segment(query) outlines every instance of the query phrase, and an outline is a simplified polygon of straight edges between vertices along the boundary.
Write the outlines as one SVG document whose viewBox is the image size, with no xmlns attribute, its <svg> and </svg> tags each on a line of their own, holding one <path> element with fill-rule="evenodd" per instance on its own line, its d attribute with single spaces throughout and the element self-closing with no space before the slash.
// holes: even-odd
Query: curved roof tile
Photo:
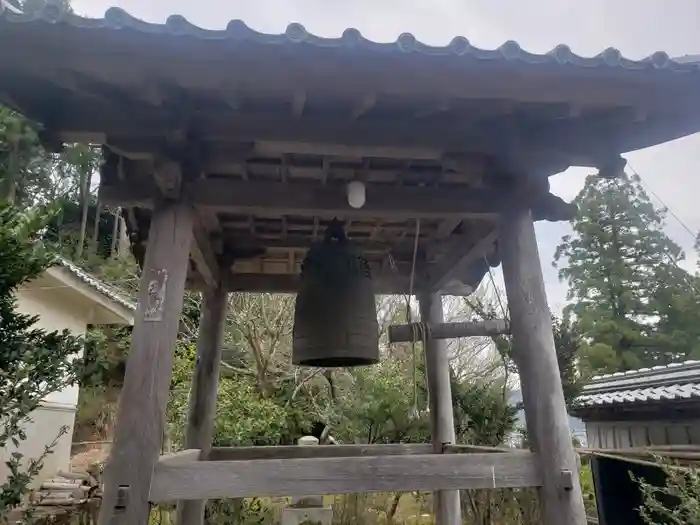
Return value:
<svg viewBox="0 0 700 525">
<path fill-rule="evenodd" d="M 261 44 L 280 45 L 306 44 L 326 48 L 346 48 L 361 47 L 375 53 L 413 53 L 425 55 L 467 57 L 480 60 L 518 61 L 534 65 L 546 64 L 569 65 L 584 68 L 620 68 L 628 70 L 667 70 L 677 72 L 700 72 L 700 62 L 671 59 L 665 52 L 659 51 L 641 60 L 634 60 L 623 57 L 620 51 L 614 48 L 608 48 L 593 57 L 585 57 L 575 54 L 567 45 L 559 45 L 544 55 L 524 51 L 516 41 L 507 41 L 496 49 L 487 50 L 475 47 L 465 37 L 456 37 L 446 46 L 435 46 L 421 42 L 411 33 L 402 33 L 395 42 L 381 43 L 367 39 L 355 28 L 347 28 L 340 37 L 321 37 L 308 32 L 301 24 L 291 22 L 283 33 L 276 34 L 262 33 L 251 28 L 241 20 L 231 20 L 223 30 L 204 29 L 191 23 L 182 15 L 170 15 L 164 24 L 145 22 L 116 7 L 108 9 L 102 18 L 87 18 L 67 11 L 50 0 L 42 9 L 32 13 L 16 13 L 0 5 L 0 19 L 13 23 L 24 23 L 40 21 L 51 24 L 64 23 L 79 28 L 117 30 L 128 29 L 151 34 L 192 37 L 211 40 L 250 41 Z"/>
</svg>

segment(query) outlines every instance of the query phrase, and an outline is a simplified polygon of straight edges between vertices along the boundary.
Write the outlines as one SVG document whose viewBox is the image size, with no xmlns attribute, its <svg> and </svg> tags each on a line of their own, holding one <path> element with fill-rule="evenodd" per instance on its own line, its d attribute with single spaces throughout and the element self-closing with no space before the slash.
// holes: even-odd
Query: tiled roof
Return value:
<svg viewBox="0 0 700 525">
<path fill-rule="evenodd" d="M 250 28 L 241 20 L 231 20 L 223 30 L 204 29 L 191 23 L 179 15 L 171 15 L 164 24 L 149 23 L 136 18 L 120 8 L 109 8 L 102 18 L 87 18 L 66 11 L 49 1 L 46 6 L 34 13 L 16 13 L 9 9 L 0 7 L 0 21 L 19 23 L 42 21 L 53 24 L 63 23 L 82 28 L 116 30 L 128 29 L 145 33 L 189 37 L 210 40 L 228 40 L 234 42 L 251 41 L 258 44 L 279 45 L 289 45 L 304 44 L 324 48 L 363 48 L 376 54 L 397 53 L 411 53 L 436 56 L 453 56 L 479 60 L 520 62 L 533 65 L 569 65 L 582 68 L 617 68 L 631 70 L 664 70 L 681 72 L 700 71 L 700 65 L 692 61 L 676 61 L 660 50 L 641 60 L 634 60 L 623 57 L 618 49 L 608 48 L 599 54 L 591 57 L 585 57 L 575 54 L 567 45 L 559 45 L 547 53 L 537 54 L 523 50 L 517 42 L 507 41 L 496 49 L 483 49 L 473 46 L 465 37 L 456 37 L 446 46 L 434 46 L 419 41 L 410 33 L 402 33 L 395 42 L 385 43 L 377 42 L 364 38 L 358 29 L 347 28 L 340 37 L 322 37 L 309 33 L 300 23 L 289 24 L 284 33 L 274 34 L 262 33 Z"/>
<path fill-rule="evenodd" d="M 66 259 L 59 257 L 58 262 L 60 266 L 66 269 L 72 274 L 80 280 L 110 300 L 132 311 L 136 311 L 136 304 L 125 298 L 103 282 L 93 276 Z"/>
<path fill-rule="evenodd" d="M 590 383 L 584 387 L 583 393 L 577 400 L 579 407 L 584 408 L 589 407 L 639 403 L 668 400 L 675 400 L 695 398 L 700 398 L 700 361 L 687 361 L 685 362 L 594 377 Z"/>
</svg>

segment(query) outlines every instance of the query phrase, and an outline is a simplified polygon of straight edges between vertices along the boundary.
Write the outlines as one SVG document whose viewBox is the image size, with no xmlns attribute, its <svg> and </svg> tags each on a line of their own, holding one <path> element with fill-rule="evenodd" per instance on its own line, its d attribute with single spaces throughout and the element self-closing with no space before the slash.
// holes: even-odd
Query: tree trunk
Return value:
<svg viewBox="0 0 700 525">
<path fill-rule="evenodd" d="M 120 229 L 120 215 L 121 209 L 117 208 L 113 215 L 113 225 L 111 242 L 109 256 L 113 259 L 117 257 L 117 251 Z"/>
<path fill-rule="evenodd" d="M 88 219 L 89 203 L 90 187 L 92 175 L 91 171 L 87 172 L 87 173 L 81 169 L 80 178 L 81 190 L 80 188 L 81 206 L 82 210 L 79 240 L 75 255 L 77 258 L 82 257 L 86 238 L 87 223 Z"/>
<path fill-rule="evenodd" d="M 99 247 L 99 229 L 101 213 L 101 204 L 98 196 L 96 203 L 94 223 L 93 225 L 92 242 L 91 246 L 92 248 L 92 255 L 97 255 Z"/>
</svg>

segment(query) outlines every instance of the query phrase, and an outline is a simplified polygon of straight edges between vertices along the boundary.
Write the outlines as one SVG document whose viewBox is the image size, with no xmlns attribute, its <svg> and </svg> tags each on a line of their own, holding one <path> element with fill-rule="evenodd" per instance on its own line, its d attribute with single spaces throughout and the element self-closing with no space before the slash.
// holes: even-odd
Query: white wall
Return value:
<svg viewBox="0 0 700 525">
<path fill-rule="evenodd" d="M 51 443 L 59 433 L 62 426 L 68 426 L 68 432 L 60 438 L 52 453 L 46 458 L 42 472 L 35 481 L 35 485 L 48 478 L 56 475 L 57 470 L 69 470 L 72 435 L 79 392 L 79 385 L 73 385 L 63 390 L 49 394 L 43 401 L 41 407 L 31 414 L 31 420 L 26 424 L 27 440 L 21 443 L 19 450 L 26 458 L 37 458 L 43 451 L 45 446 Z M 50 274 L 45 274 L 17 292 L 18 309 L 21 313 L 40 316 L 36 326 L 49 331 L 62 331 L 66 329 L 77 335 L 83 335 L 95 316 L 95 304 L 85 296 Z M 0 451 L 0 484 L 7 475 L 6 459 L 17 449 L 9 448 Z"/>
<path fill-rule="evenodd" d="M 33 283 L 31 287 L 17 293 L 18 309 L 21 313 L 40 316 L 35 327 L 50 331 L 62 331 L 66 329 L 77 335 L 81 335 L 85 333 L 92 316 L 91 309 L 81 302 L 69 297 L 65 289 L 59 288 L 60 284 L 49 278 L 43 278 Z M 76 384 L 62 391 L 51 393 L 45 398 L 44 402 L 75 408 L 78 402 L 79 388 Z"/>
</svg>

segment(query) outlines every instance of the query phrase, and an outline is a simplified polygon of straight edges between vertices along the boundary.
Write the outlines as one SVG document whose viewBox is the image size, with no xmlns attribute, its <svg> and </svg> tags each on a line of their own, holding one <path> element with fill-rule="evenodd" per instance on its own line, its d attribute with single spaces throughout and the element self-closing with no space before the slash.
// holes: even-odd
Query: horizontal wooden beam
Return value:
<svg viewBox="0 0 700 525">
<path fill-rule="evenodd" d="M 439 490 L 512 488 L 540 486 L 541 482 L 536 456 L 530 453 L 444 455 L 440 454 L 324 458 L 282 459 L 195 462 L 181 465 L 167 465 L 159 464 L 155 467 L 149 500 L 154 503 L 184 500 L 236 498 L 259 496 L 302 496 L 324 494 L 425 491 Z"/>
<path fill-rule="evenodd" d="M 433 452 L 432 444 L 371 444 L 367 445 L 327 445 L 310 447 L 300 446 L 262 446 L 240 447 L 212 447 L 208 460 L 213 461 L 258 460 L 269 459 L 331 458 L 369 456 L 412 455 L 429 454 Z"/>
<path fill-rule="evenodd" d="M 177 465 L 186 464 L 199 461 L 201 454 L 201 449 L 187 449 L 161 456 L 159 459 L 158 463 L 162 465 Z"/>
<path fill-rule="evenodd" d="M 232 213 L 293 215 L 331 217 L 340 216 L 348 218 L 375 217 L 408 219 L 423 218 L 494 218 L 511 204 L 508 193 L 501 191 L 452 187 L 414 187 L 387 185 L 367 185 L 365 206 L 357 210 L 348 204 L 346 187 L 314 184 L 227 180 L 210 178 L 191 182 L 183 190 L 194 205 Z M 140 185 L 134 182 L 100 186 L 100 200 L 107 205 L 127 207 L 152 207 L 154 192 L 147 184 Z"/>
<path fill-rule="evenodd" d="M 290 154 L 299 155 L 333 157 L 340 157 L 344 159 L 361 159 L 365 157 L 397 159 L 440 160 L 443 155 L 443 150 L 438 148 L 426 148 L 414 147 L 410 148 L 392 147 L 350 146 L 352 145 L 295 142 L 278 141 L 257 141 L 254 145 L 254 152 L 261 156 Z"/>
<path fill-rule="evenodd" d="M 247 273 L 233 273 L 227 288 L 229 292 L 281 293 L 297 293 L 299 289 L 299 274 L 269 274 Z M 392 274 L 373 275 L 374 294 L 382 295 L 407 294 L 411 290 L 409 276 Z M 457 296 L 463 296 L 470 295 L 473 291 L 473 286 L 469 283 L 452 283 L 446 293 Z M 419 288 L 422 284 L 420 279 L 414 279 L 414 288 Z"/>
<path fill-rule="evenodd" d="M 230 292 L 282 293 L 297 293 L 299 288 L 299 274 L 265 274 L 243 273 L 232 273 L 232 277 L 228 280 L 227 289 Z M 409 288 L 409 277 L 387 274 L 386 275 L 373 276 L 374 293 L 378 295 L 405 294 Z"/>
<path fill-rule="evenodd" d="M 565 131 L 587 127 L 573 124 L 550 123 L 537 133 L 524 126 L 515 130 L 509 120 L 484 127 L 483 122 L 458 119 L 451 123 L 427 124 L 422 126 L 408 125 L 402 120 L 381 120 L 374 121 L 313 118 L 296 118 L 290 115 L 282 117 L 248 114 L 221 114 L 207 113 L 200 116 L 207 125 L 202 130 L 201 140 L 208 142 L 229 142 L 248 143 L 258 141 L 321 143 L 363 147 L 435 148 L 462 153 L 481 153 L 510 159 L 516 165 L 536 157 L 540 159 L 560 158 L 565 165 L 567 158 L 577 159 L 575 164 L 595 167 L 616 151 L 597 136 L 586 136 L 584 140 L 572 140 Z M 84 141 L 110 144 L 124 138 L 159 139 L 172 133 L 172 124 L 163 119 L 143 114 L 140 122 L 135 123 L 128 109 L 107 115 L 77 114 L 59 125 L 55 131 L 66 142 Z"/>
<path fill-rule="evenodd" d="M 509 333 L 509 329 L 506 321 L 502 320 L 489 320 L 480 322 L 467 322 L 445 323 L 434 325 L 428 325 L 428 336 L 433 339 L 452 339 L 466 337 L 499 335 Z M 388 328 L 389 343 L 412 342 L 420 342 L 422 337 L 421 323 L 412 323 L 414 324 L 393 325 Z"/>
</svg>

